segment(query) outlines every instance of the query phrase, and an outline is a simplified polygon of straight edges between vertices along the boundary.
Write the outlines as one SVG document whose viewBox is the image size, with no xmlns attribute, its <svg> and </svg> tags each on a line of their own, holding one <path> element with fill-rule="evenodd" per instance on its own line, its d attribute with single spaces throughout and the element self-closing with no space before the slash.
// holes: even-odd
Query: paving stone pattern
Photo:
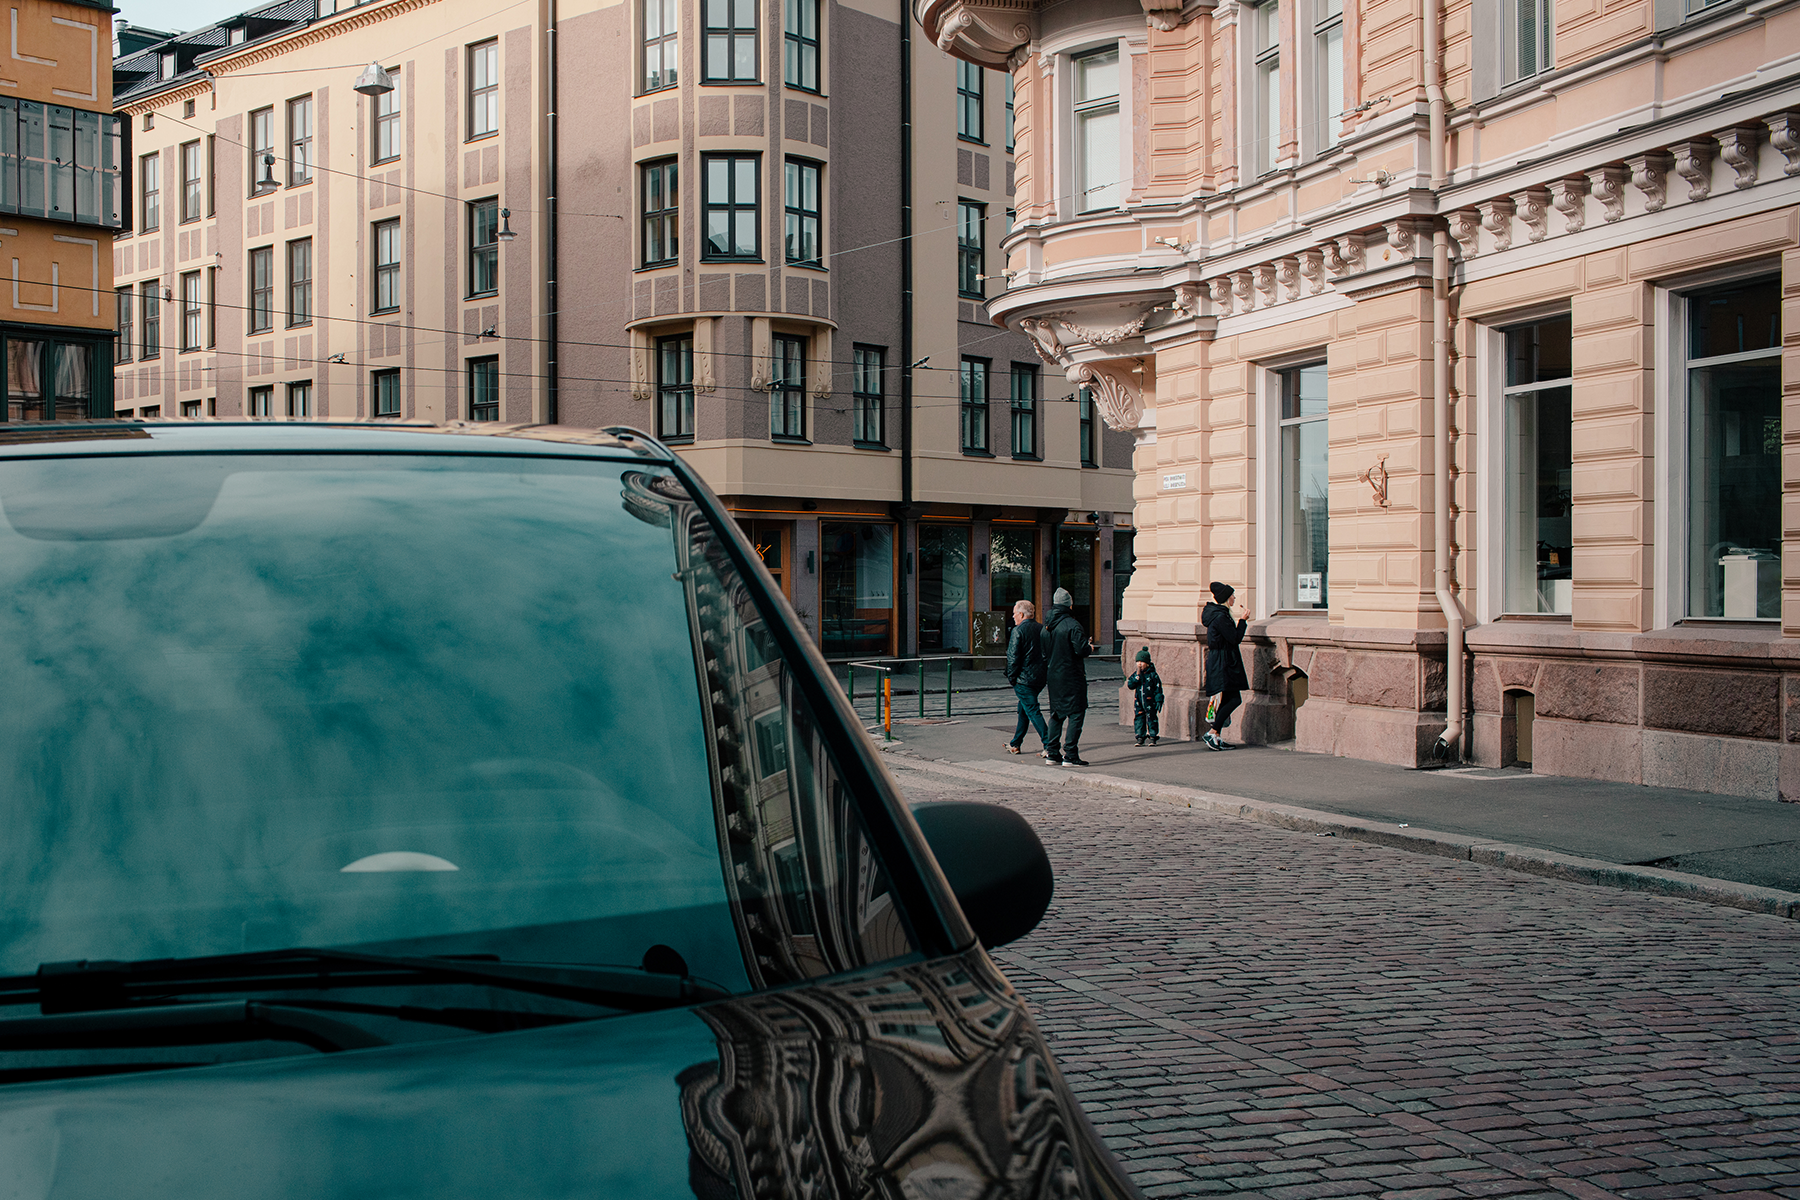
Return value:
<svg viewBox="0 0 1800 1200">
<path fill-rule="evenodd" d="M 910 799 L 979 799 L 1012 804 L 1039 830 L 1056 868 L 1057 900 L 1038 931 L 996 955 L 1034 1009 L 1082 1105 L 1148 1196 L 1231 1195 L 1293 1200 L 1346 1196 L 1422 1200 L 1486 1197 L 1662 1200 L 1729 1195 L 1735 1200 L 1800 1199 L 1800 923 L 1696 903 L 1577 885 L 1084 790 L 1047 796 L 913 768 L 899 753 L 889 758 Z"/>
</svg>

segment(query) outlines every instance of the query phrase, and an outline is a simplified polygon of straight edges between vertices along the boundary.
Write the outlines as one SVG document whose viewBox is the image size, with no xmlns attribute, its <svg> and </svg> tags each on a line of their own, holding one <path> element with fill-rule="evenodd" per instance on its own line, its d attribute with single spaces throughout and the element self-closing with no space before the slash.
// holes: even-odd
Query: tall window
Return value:
<svg viewBox="0 0 1800 1200">
<path fill-rule="evenodd" d="M 147 232 L 160 228 L 160 156 L 157 152 L 140 157 L 140 182 L 141 186 L 140 229 Z"/>
<path fill-rule="evenodd" d="M 142 342 L 139 356 L 146 359 L 159 357 L 160 351 L 160 284 L 154 280 L 145 280 L 138 285 L 141 315 Z"/>
<path fill-rule="evenodd" d="M 286 411 L 288 417 L 308 418 L 312 417 L 312 381 L 290 382 L 286 386 Z"/>
<path fill-rule="evenodd" d="M 272 415 L 272 406 L 273 386 L 268 386 L 250 387 L 247 399 L 247 415 L 254 417 L 267 417 Z"/>
<path fill-rule="evenodd" d="M 787 85 L 811 91 L 819 91 L 819 66 L 820 42 L 818 30 L 819 0 L 786 0 L 784 32 L 784 80 Z"/>
<path fill-rule="evenodd" d="M 312 320 L 312 283 L 313 279 L 312 242 L 310 238 L 290 241 L 287 246 L 288 286 L 289 290 L 287 323 L 290 327 L 310 324 Z"/>
<path fill-rule="evenodd" d="M 1339 143 L 1344 94 L 1343 0 L 1313 0 L 1314 21 L 1313 36 L 1313 94 L 1311 106 L 1314 130 L 1307 139 L 1307 143 L 1323 153 Z"/>
<path fill-rule="evenodd" d="M 1686 396 L 1687 616 L 1748 620 L 1779 618 L 1782 541 L 1781 416 L 1781 284 L 1774 277 L 1693 292 L 1684 297 L 1687 335 L 1681 354 Z"/>
<path fill-rule="evenodd" d="M 1010 152 L 1015 149 L 1015 81 L 1012 73 L 1008 72 L 1003 75 L 1004 83 L 1005 135 L 1005 149 Z"/>
<path fill-rule="evenodd" d="M 1014 362 L 1011 366 L 1011 402 L 1010 406 L 1011 450 L 1013 458 L 1038 458 L 1037 436 L 1038 368 L 1034 365 Z"/>
<path fill-rule="evenodd" d="M 679 212 L 677 159 L 670 159 L 644 164 L 641 169 L 642 243 L 642 260 L 645 267 L 678 261 L 679 255 Z"/>
<path fill-rule="evenodd" d="M 255 195 L 277 187 L 274 175 L 274 109 L 269 107 L 253 111 L 249 117 L 250 141 L 251 149 L 250 164 L 251 194 Z"/>
<path fill-rule="evenodd" d="M 756 82 L 757 8 L 756 0 L 703 0 L 705 35 L 703 50 L 703 82 Z"/>
<path fill-rule="evenodd" d="M 989 436 L 988 389 L 990 362 L 985 359 L 964 357 L 961 362 L 960 395 L 961 425 L 961 448 L 964 453 L 986 454 L 989 450 Z"/>
<path fill-rule="evenodd" d="M 249 298 L 249 333 L 265 332 L 272 329 L 273 281 L 273 247 L 264 247 L 251 250 L 249 256 L 250 293 Z"/>
<path fill-rule="evenodd" d="M 985 299 L 984 283 L 985 267 L 985 205 L 970 201 L 959 201 L 958 246 L 958 285 L 960 294 Z"/>
<path fill-rule="evenodd" d="M 287 106 L 289 157 L 289 186 L 310 183 L 312 176 L 313 104 L 311 95 L 289 101 Z"/>
<path fill-rule="evenodd" d="M 498 291 L 498 201 L 496 197 L 468 203 L 469 271 L 468 295 L 472 296 L 492 294 Z"/>
<path fill-rule="evenodd" d="M 500 375 L 499 360 L 496 356 L 468 360 L 467 367 L 468 379 L 469 419 L 473 421 L 497 421 L 499 417 L 500 391 Z"/>
<path fill-rule="evenodd" d="M 692 440 L 694 429 L 693 344 L 691 334 L 659 339 L 657 343 L 657 436 L 665 440 L 674 439 Z"/>
<path fill-rule="evenodd" d="M 1282 523 L 1280 527 L 1281 603 L 1282 608 L 1321 609 L 1328 607 L 1328 542 L 1327 371 L 1323 362 L 1276 372 L 1280 392 L 1281 485 Z"/>
<path fill-rule="evenodd" d="M 1119 52 L 1114 47 L 1074 58 L 1074 107 L 1075 209 L 1085 211 L 1119 207 L 1122 198 L 1119 129 Z"/>
<path fill-rule="evenodd" d="M 759 186 L 759 159 L 754 155 L 709 155 L 703 157 L 706 236 L 703 257 L 710 259 L 760 259 Z"/>
<path fill-rule="evenodd" d="M 678 83 L 678 49 L 677 0 L 642 0 L 643 38 L 643 74 L 641 88 L 646 93 L 674 86 Z"/>
<path fill-rule="evenodd" d="M 183 223 L 200 219 L 203 214 L 204 193 L 203 184 L 201 143 L 197 140 L 182 145 L 179 149 L 182 177 L 182 188 L 180 208 L 180 219 Z"/>
<path fill-rule="evenodd" d="M 1572 595 L 1572 454 L 1571 397 L 1572 353 L 1571 318 L 1565 316 L 1504 330 L 1505 354 L 1505 612 L 1570 614 Z"/>
<path fill-rule="evenodd" d="M 1077 393 L 1078 431 L 1078 456 L 1082 467 L 1096 467 L 1098 463 L 1096 452 L 1094 421 L 1094 403 L 1091 389 L 1083 386 Z"/>
<path fill-rule="evenodd" d="M 372 103 L 374 123 L 372 153 L 375 163 L 390 161 L 399 157 L 401 152 L 401 130 L 399 104 L 399 91 L 397 86 L 391 90 L 373 97 Z"/>
<path fill-rule="evenodd" d="M 877 446 L 885 444 L 884 417 L 884 350 L 878 347 L 858 345 L 853 348 L 853 440 L 857 443 Z"/>
<path fill-rule="evenodd" d="M 216 182 L 217 178 L 216 159 L 216 135 L 208 134 L 205 140 L 205 214 L 210 217 L 216 215 Z"/>
<path fill-rule="evenodd" d="M 786 161 L 785 196 L 785 255 L 790 264 L 821 267 L 821 238 L 820 165 L 806 160 L 790 159 Z"/>
<path fill-rule="evenodd" d="M 180 350 L 185 351 L 201 349 L 204 332 L 202 286 L 201 274 L 198 270 L 181 274 L 180 282 L 182 320 Z"/>
<path fill-rule="evenodd" d="M 468 47 L 468 138 L 473 139 L 489 136 L 498 132 L 499 78 L 497 38 Z"/>
<path fill-rule="evenodd" d="M 115 288 L 116 316 L 115 362 L 130 362 L 135 356 L 133 310 L 133 289 L 129 286 Z"/>
<path fill-rule="evenodd" d="M 401 416 L 400 373 L 399 369 L 389 369 L 371 373 L 372 413 L 376 418 L 395 418 Z"/>
<path fill-rule="evenodd" d="M 803 439 L 805 435 L 805 338 L 777 335 L 772 340 L 773 376 L 771 382 L 771 436 L 780 439 Z"/>
<path fill-rule="evenodd" d="M 372 312 L 395 312 L 400 306 L 401 239 L 399 219 L 391 219 L 375 223 L 373 227 L 374 271 L 374 292 L 372 298 Z"/>
<path fill-rule="evenodd" d="M 1505 81 L 1510 84 L 1551 69 L 1554 34 L 1552 0 L 1504 0 L 1503 63 Z"/>
<path fill-rule="evenodd" d="M 957 133 L 959 138 L 977 142 L 984 142 L 983 100 L 984 68 L 958 59 L 956 63 Z"/>
<path fill-rule="evenodd" d="M 206 267 L 206 344 L 208 348 L 216 347 L 217 340 L 218 279 L 221 268 L 217 266 Z"/>
<path fill-rule="evenodd" d="M 1279 0 L 1266 0 L 1252 9 L 1250 25 L 1252 38 L 1254 91 L 1249 106 L 1252 116 L 1252 153 L 1250 157 L 1256 174 L 1261 175 L 1274 168 L 1279 150 L 1281 82 L 1279 40 Z"/>
</svg>

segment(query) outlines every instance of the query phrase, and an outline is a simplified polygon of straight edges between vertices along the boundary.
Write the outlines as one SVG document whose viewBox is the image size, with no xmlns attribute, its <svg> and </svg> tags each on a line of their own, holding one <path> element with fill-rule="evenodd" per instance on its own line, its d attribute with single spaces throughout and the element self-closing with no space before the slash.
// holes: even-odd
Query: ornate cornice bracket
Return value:
<svg viewBox="0 0 1800 1200">
<path fill-rule="evenodd" d="M 1137 358 L 1090 363 L 1076 363 L 1066 367 L 1065 376 L 1072 385 L 1089 388 L 1098 409 L 1109 428 L 1122 432 L 1133 432 L 1141 426 L 1144 414 L 1141 386 L 1137 379 L 1143 363 Z"/>
<path fill-rule="evenodd" d="M 936 26 L 935 43 L 941 51 L 999 70 L 1009 70 L 1016 55 L 1025 51 L 1036 36 L 1036 4 L 1030 0 L 955 0 L 944 8 Z"/>
</svg>

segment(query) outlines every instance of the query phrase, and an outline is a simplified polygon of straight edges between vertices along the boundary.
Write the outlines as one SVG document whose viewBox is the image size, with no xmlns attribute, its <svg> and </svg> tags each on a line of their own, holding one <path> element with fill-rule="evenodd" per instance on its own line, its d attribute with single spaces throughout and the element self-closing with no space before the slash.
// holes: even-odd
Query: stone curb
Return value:
<svg viewBox="0 0 1800 1200">
<path fill-rule="evenodd" d="M 1429 830 L 1153 782 L 1018 763 L 942 762 L 908 751 L 907 763 L 935 773 L 983 782 L 1006 781 L 1061 787 L 1084 784 L 1133 796 L 1306 832 L 1325 833 L 1408 851 L 1473 862 L 1565 881 L 1679 898 L 1800 920 L 1800 894 L 1658 868 L 1618 864 L 1475 836 Z"/>
</svg>

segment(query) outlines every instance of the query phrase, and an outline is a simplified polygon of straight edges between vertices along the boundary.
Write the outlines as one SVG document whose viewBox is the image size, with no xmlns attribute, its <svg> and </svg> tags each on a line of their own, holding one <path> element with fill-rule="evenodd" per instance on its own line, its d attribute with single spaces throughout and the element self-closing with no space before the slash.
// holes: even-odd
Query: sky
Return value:
<svg viewBox="0 0 1800 1200">
<path fill-rule="evenodd" d="M 263 0 L 114 0 L 119 10 L 118 17 L 133 24 L 164 30 L 186 31 L 199 28 L 258 5 Z"/>
</svg>

